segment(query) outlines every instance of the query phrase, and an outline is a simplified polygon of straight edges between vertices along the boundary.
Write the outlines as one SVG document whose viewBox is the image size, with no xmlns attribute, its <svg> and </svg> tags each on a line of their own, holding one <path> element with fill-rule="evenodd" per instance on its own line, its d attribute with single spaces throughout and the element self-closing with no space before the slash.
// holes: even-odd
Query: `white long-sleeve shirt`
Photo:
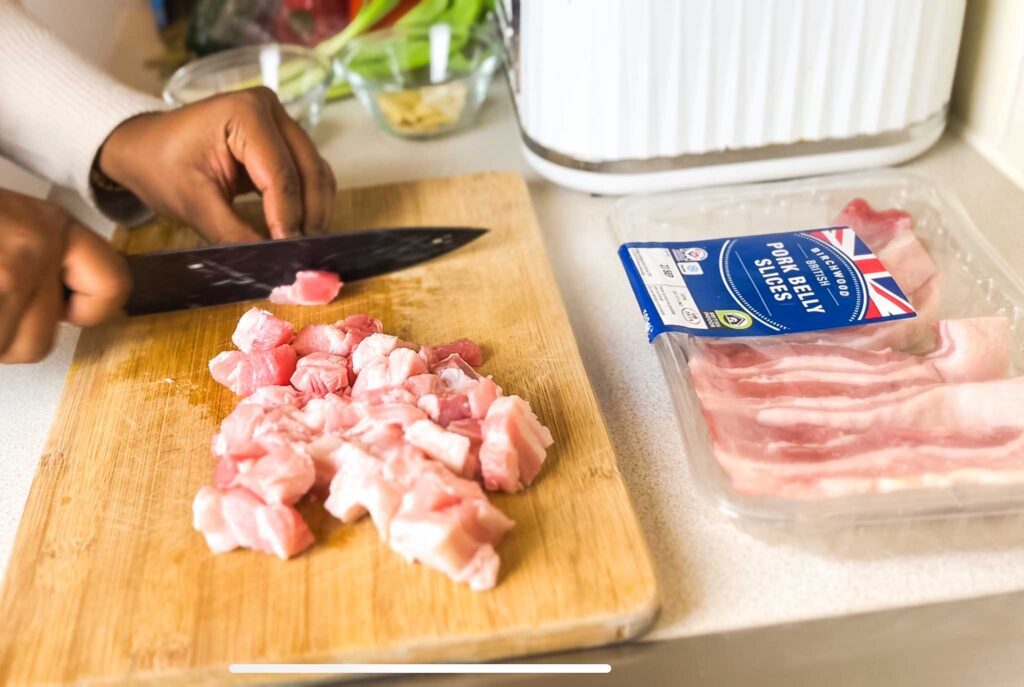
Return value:
<svg viewBox="0 0 1024 687">
<path fill-rule="evenodd" d="M 137 220 L 143 208 L 134 199 L 97 192 L 88 181 L 95 158 L 104 141 L 118 124 L 141 113 L 162 109 L 162 101 L 124 86 L 74 53 L 31 17 L 14 0 L 0 0 L 0 154 L 55 183 L 76 189 L 108 216 L 121 221 Z"/>
</svg>

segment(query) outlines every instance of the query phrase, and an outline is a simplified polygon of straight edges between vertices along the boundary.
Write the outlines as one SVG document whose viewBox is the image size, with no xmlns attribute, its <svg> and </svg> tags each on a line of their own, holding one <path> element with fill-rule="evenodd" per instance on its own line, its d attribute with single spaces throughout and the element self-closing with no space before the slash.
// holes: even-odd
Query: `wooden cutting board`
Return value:
<svg viewBox="0 0 1024 687">
<path fill-rule="evenodd" d="M 185 684 L 227 680 L 231 662 L 374 662 L 490 659 L 616 641 L 636 635 L 651 623 L 658 607 L 651 562 L 551 272 L 524 181 L 515 174 L 492 173 L 339 192 L 335 215 L 336 230 L 423 224 L 485 226 L 492 231 L 468 247 L 417 268 L 347 286 L 337 302 L 324 307 L 269 307 L 297 325 L 334 321 L 349 313 L 368 312 L 382 319 L 387 330 L 414 341 L 435 342 L 466 336 L 485 344 L 485 369 L 505 390 L 528 398 L 557 441 L 536 484 L 518 495 L 494 495 L 495 504 L 517 522 L 498 549 L 503 565 L 496 590 L 478 594 L 423 566 L 408 564 L 381 542 L 368 519 L 348 527 L 323 514 L 319 503 L 301 506 L 318 541 L 312 551 L 286 562 L 248 550 L 214 556 L 191 526 L 191 498 L 211 477 L 210 438 L 237 398 L 210 378 L 206 362 L 229 344 L 236 320 L 252 303 L 126 319 L 82 332 L 47 448 L 31 489 L 0 599 L 0 682 L 13 685 L 87 682 Z M 115 238 L 129 252 L 193 246 L 198 240 L 186 228 L 158 221 Z"/>
</svg>

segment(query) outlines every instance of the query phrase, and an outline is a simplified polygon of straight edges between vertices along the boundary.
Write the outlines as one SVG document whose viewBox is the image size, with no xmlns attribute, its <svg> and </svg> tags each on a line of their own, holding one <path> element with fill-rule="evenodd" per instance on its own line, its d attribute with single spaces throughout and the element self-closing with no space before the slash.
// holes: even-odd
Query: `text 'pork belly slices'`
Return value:
<svg viewBox="0 0 1024 687">
<path fill-rule="evenodd" d="M 465 583 L 475 590 L 491 589 L 496 583 L 500 561 L 494 547 L 514 523 L 490 503 L 477 483 L 459 478 L 410 447 L 384 460 L 373 454 L 364 446 L 349 441 L 338 450 L 338 471 L 331 484 L 331 494 L 325 504 L 328 511 L 345 522 L 351 522 L 368 512 L 381 536 L 402 556 L 443 572 L 456 581 Z"/>
<path fill-rule="evenodd" d="M 484 484 L 488 489 L 515 492 L 532 483 L 539 472 L 546 457 L 546 451 L 553 443 L 553 438 L 548 428 L 541 424 L 527 401 L 516 395 L 499 397 L 490 406 L 481 428 L 483 440 L 480 448 L 479 455 Z"/>
<path fill-rule="evenodd" d="M 281 504 L 267 504 L 245 488 L 237 487 L 226 489 L 204 486 L 198 492 L 193 502 L 193 527 L 203 534 L 210 549 L 215 553 L 222 553 L 241 547 L 274 554 L 283 560 L 303 551 L 313 543 L 313 536 L 297 511 L 290 506 Z"/>
</svg>

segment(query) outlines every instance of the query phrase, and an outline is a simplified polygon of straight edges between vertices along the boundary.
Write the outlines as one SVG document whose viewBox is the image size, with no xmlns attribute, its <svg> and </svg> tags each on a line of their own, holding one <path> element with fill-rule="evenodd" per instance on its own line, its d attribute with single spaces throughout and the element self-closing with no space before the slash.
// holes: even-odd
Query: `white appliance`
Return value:
<svg viewBox="0 0 1024 687">
<path fill-rule="evenodd" d="M 509 57 L 507 65 L 527 158 L 540 174 L 559 184 L 591 193 L 620 194 L 783 178 L 895 164 L 920 154 L 937 140 L 945 125 L 966 0 L 502 0 L 497 7 Z"/>
</svg>

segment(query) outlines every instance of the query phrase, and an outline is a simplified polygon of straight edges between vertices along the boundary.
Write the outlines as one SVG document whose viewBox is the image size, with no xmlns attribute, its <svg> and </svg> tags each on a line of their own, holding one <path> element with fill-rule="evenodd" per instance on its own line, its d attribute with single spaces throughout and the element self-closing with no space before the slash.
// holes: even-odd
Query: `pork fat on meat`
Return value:
<svg viewBox="0 0 1024 687">
<path fill-rule="evenodd" d="M 476 370 L 484 362 L 480 346 L 466 338 L 439 345 L 418 345 L 385 333 L 380 321 L 366 315 L 351 315 L 332 324 L 311 324 L 297 330 L 265 309 L 253 308 L 243 315 L 231 339 L 239 349 L 222 352 L 209 363 L 213 378 L 243 398 L 222 423 L 211 445 L 216 461 L 212 485 L 202 487 L 193 504 L 193 523 L 215 553 L 247 548 L 288 558 L 313 544 L 313 536 L 294 505 L 312 492 L 330 513 L 348 524 L 368 513 L 383 541 L 406 560 L 418 562 L 476 590 L 490 589 L 497 583 L 500 561 L 496 548 L 514 523 L 489 502 L 485 489 L 514 492 L 530 484 L 540 471 L 553 438 L 522 397 L 505 395 L 499 385 Z M 300 272 L 295 284 L 277 291 L 272 300 L 285 299 L 292 303 L 323 302 L 337 295 L 332 280 Z"/>
</svg>

